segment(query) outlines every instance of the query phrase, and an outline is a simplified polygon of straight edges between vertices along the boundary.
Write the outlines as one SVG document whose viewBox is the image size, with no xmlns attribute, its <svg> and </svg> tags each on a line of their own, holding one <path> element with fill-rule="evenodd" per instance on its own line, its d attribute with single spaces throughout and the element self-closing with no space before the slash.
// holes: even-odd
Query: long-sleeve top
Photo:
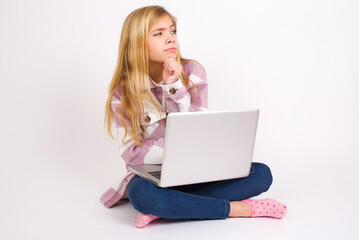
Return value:
<svg viewBox="0 0 359 240">
<path fill-rule="evenodd" d="M 157 83 L 149 78 L 152 96 L 155 102 L 157 101 L 161 111 L 159 113 L 156 107 L 151 103 L 147 101 L 144 102 L 144 117 L 140 117 L 140 125 L 146 125 L 148 136 L 144 141 L 142 146 L 137 146 L 131 137 L 129 126 L 127 126 L 128 132 L 123 145 L 122 140 L 124 136 L 125 129 L 119 118 L 119 108 L 121 101 L 121 93 L 119 88 L 116 89 L 111 100 L 111 105 L 114 115 L 114 120 L 116 128 L 116 141 L 118 142 L 120 154 L 126 164 L 127 174 L 116 187 L 111 187 L 105 192 L 101 196 L 100 202 L 109 208 L 116 204 L 120 200 L 127 197 L 127 188 L 129 183 L 136 175 L 129 171 L 127 167 L 142 164 L 158 164 L 162 163 L 163 149 L 164 145 L 166 121 L 167 113 L 175 112 L 206 111 L 208 107 L 208 87 L 206 75 L 201 65 L 194 61 L 188 61 L 183 64 L 183 72 L 194 83 L 191 82 L 187 91 L 180 79 L 171 84 L 167 85 L 163 82 Z M 194 88 L 193 84 L 196 86 L 196 93 Z"/>
</svg>

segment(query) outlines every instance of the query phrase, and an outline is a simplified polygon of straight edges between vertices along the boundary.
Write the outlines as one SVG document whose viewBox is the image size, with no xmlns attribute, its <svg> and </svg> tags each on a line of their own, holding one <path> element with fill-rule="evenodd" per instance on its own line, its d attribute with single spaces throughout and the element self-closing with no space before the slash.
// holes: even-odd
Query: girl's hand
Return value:
<svg viewBox="0 0 359 240">
<path fill-rule="evenodd" d="M 168 85 L 173 83 L 177 80 L 178 80 L 181 74 L 182 70 L 182 65 L 177 62 L 174 58 L 168 58 L 168 59 L 164 61 L 163 66 L 164 67 L 163 74 L 163 79 L 165 84 Z"/>
</svg>

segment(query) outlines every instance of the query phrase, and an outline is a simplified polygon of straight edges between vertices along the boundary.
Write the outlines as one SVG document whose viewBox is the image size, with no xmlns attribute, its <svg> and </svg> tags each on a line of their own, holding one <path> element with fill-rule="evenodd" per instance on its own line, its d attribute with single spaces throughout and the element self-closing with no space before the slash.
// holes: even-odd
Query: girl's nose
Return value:
<svg viewBox="0 0 359 240">
<path fill-rule="evenodd" d="M 171 35 L 167 38 L 167 43 L 174 43 L 175 42 L 175 38 Z"/>
</svg>

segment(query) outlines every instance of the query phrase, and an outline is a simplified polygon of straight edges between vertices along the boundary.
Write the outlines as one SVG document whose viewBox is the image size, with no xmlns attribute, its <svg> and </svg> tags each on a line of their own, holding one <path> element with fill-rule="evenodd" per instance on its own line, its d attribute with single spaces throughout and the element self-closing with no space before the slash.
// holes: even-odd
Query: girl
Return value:
<svg viewBox="0 0 359 240">
<path fill-rule="evenodd" d="M 133 11 L 126 19 L 123 26 L 119 48 L 118 61 L 114 75 L 109 88 L 109 93 L 106 105 L 105 121 L 107 125 L 107 130 L 112 138 L 111 127 L 114 121 L 117 131 L 121 155 L 126 163 L 126 167 L 139 164 L 160 164 L 162 158 L 167 114 L 172 112 L 203 111 L 207 110 L 207 102 L 208 88 L 205 71 L 197 61 L 181 58 L 176 32 L 177 31 L 176 18 L 159 6 L 148 6 Z M 102 195 L 101 202 L 107 207 L 113 207 L 120 199 L 129 198 L 131 203 L 139 212 L 135 220 L 135 226 L 142 227 L 159 217 L 171 219 L 224 219 L 228 217 L 257 217 L 261 216 L 281 218 L 286 214 L 286 206 L 272 199 L 258 200 L 252 200 L 248 199 L 268 190 L 272 182 L 272 176 L 269 167 L 261 163 L 252 163 L 250 175 L 244 178 L 167 188 L 160 188 L 128 171 L 125 177 L 116 189 L 111 188 Z"/>
</svg>

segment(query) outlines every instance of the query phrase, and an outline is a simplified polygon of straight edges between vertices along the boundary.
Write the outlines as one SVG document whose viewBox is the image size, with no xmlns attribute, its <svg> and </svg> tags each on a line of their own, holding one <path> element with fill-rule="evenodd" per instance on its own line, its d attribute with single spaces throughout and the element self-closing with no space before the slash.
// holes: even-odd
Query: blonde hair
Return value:
<svg viewBox="0 0 359 240">
<path fill-rule="evenodd" d="M 122 98 L 118 113 L 120 121 L 125 128 L 125 134 L 122 140 L 123 144 L 128 132 L 125 118 L 130 122 L 131 137 L 137 145 L 142 145 L 143 139 L 147 135 L 146 125 L 141 126 L 139 113 L 142 113 L 142 120 L 144 115 L 144 106 L 143 101 L 147 100 L 155 106 L 160 114 L 160 108 L 153 99 L 151 93 L 149 80 L 148 45 L 148 34 L 150 30 L 162 16 L 167 15 L 170 17 L 177 30 L 177 23 L 176 18 L 160 6 L 148 6 L 134 10 L 128 15 L 123 25 L 119 47 L 117 65 L 111 82 L 109 88 L 109 94 L 106 102 L 105 117 L 105 124 L 107 124 L 107 131 L 110 136 L 114 138 L 111 132 L 114 115 L 111 106 L 111 102 L 112 96 L 119 86 Z M 188 89 L 190 80 L 182 71 L 180 78 L 184 86 Z M 182 58 L 179 49 L 175 60 L 181 64 L 191 60 Z"/>
</svg>

